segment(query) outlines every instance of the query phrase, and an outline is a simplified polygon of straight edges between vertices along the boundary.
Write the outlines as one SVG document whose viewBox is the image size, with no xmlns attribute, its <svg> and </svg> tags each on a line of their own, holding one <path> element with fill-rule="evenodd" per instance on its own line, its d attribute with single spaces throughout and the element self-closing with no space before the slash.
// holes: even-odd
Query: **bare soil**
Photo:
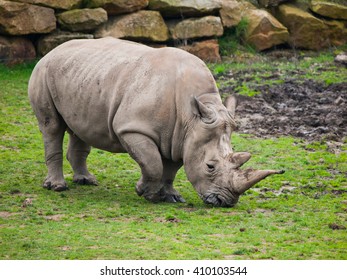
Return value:
<svg viewBox="0 0 347 280">
<path fill-rule="evenodd" d="M 261 93 L 253 97 L 250 97 L 238 95 L 239 104 L 237 108 L 238 133 L 252 134 L 259 137 L 284 136 L 292 136 L 302 138 L 306 140 L 313 141 L 327 140 L 341 142 L 347 135 L 347 83 L 342 83 L 330 85 L 311 80 L 297 80 L 288 78 L 282 84 L 272 85 L 261 85 L 255 89 Z"/>
</svg>

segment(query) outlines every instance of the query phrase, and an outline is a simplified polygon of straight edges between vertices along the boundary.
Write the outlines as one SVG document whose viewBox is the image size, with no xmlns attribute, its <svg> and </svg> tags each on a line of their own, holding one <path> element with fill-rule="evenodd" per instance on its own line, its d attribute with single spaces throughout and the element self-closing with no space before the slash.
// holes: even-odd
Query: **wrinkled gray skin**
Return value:
<svg viewBox="0 0 347 280">
<path fill-rule="evenodd" d="M 93 40 L 72 40 L 58 47 L 42 58 L 36 66 L 29 81 L 29 97 L 43 136 L 48 175 L 43 184 L 45 188 L 61 191 L 68 189 L 63 174 L 62 165 L 63 157 L 62 146 L 65 130 L 70 134 L 67 157 L 74 171 L 74 181 L 81 184 L 97 185 L 96 179 L 87 169 L 86 160 L 92 146 L 97 148 L 115 153 L 128 153 L 141 167 L 142 175 L 136 186 L 137 193 L 152 202 L 184 202 L 183 198 L 173 187 L 173 181 L 178 170 L 183 164 L 188 178 L 204 202 L 217 206 L 234 206 L 240 195 L 257 182 L 271 174 L 282 173 L 274 170 L 260 171 L 238 168 L 251 157 L 249 153 L 233 153 L 230 143 L 230 135 L 234 128 L 235 99 L 231 97 L 226 101 L 226 108 L 222 103 L 213 77 L 203 62 L 187 52 L 173 48 L 156 49 L 127 41 L 110 38 Z"/>
</svg>

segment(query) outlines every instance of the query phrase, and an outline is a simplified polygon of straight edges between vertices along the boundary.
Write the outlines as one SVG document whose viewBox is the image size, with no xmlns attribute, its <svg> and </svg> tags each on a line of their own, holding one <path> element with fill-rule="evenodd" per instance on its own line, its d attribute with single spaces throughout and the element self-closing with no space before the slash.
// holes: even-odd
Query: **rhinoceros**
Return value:
<svg viewBox="0 0 347 280">
<path fill-rule="evenodd" d="M 43 137 L 48 174 L 42 186 L 59 192 L 68 189 L 63 174 L 63 138 L 66 130 L 69 134 L 67 157 L 74 172 L 73 181 L 80 184 L 98 185 L 96 178 L 88 171 L 86 161 L 92 147 L 115 153 L 128 153 L 140 166 L 142 175 L 135 187 L 137 194 L 152 202 L 184 202 L 183 198 L 172 185 L 177 172 L 183 165 L 188 179 L 204 202 L 215 206 L 230 207 L 236 204 L 240 195 L 256 183 L 271 174 L 279 174 L 284 171 L 267 170 L 239 169 L 251 156 L 246 152 L 233 152 L 230 142 L 231 133 L 235 128 L 234 118 L 236 103 L 235 97 L 231 96 L 223 104 L 214 79 L 207 67 L 199 58 L 180 49 L 168 47 L 157 49 L 133 42 L 111 38 L 87 40 L 73 40 L 60 45 L 45 56 L 37 63 L 30 78 L 28 90 L 31 104 L 38 121 L 39 127 Z"/>
</svg>

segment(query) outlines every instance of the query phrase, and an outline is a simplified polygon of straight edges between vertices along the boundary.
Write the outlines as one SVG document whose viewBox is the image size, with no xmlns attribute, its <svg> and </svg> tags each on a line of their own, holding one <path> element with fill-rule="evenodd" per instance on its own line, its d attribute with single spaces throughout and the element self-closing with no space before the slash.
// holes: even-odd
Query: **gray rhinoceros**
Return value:
<svg viewBox="0 0 347 280">
<path fill-rule="evenodd" d="M 279 174 L 283 171 L 267 170 L 238 169 L 251 157 L 249 153 L 233 153 L 230 143 L 230 135 L 234 128 L 235 99 L 231 97 L 223 105 L 212 75 L 204 63 L 196 57 L 182 50 L 171 48 L 156 49 L 132 42 L 110 38 L 92 40 L 74 40 L 60 45 L 40 60 L 33 71 L 29 84 L 29 97 L 43 136 L 48 175 L 43 184 L 45 188 L 62 191 L 67 189 L 62 167 L 63 157 L 62 145 L 65 131 L 70 135 L 67 158 L 73 169 L 74 174 L 73 181 L 82 184 L 98 185 L 96 179 L 87 169 L 86 160 L 92 146 L 104 150 L 116 153 L 128 153 L 141 167 L 142 175 L 136 186 L 136 193 L 153 202 L 184 202 L 183 198 L 173 187 L 173 181 L 178 170 L 183 164 L 189 180 L 205 203 L 227 207 L 235 205 L 240 195 L 260 180 L 271 174 Z"/>
</svg>

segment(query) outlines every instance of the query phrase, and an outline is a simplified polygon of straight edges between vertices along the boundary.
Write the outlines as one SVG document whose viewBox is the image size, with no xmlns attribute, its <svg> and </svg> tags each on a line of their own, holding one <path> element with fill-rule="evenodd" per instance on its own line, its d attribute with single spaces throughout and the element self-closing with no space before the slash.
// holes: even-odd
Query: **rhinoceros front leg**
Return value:
<svg viewBox="0 0 347 280">
<path fill-rule="evenodd" d="M 86 160 L 91 150 L 91 147 L 75 135 L 76 134 L 71 133 L 70 134 L 68 149 L 67 154 L 67 158 L 71 165 L 74 172 L 73 181 L 78 184 L 87 185 L 98 185 L 97 181 L 94 175 L 90 174 L 87 168 Z"/>
<path fill-rule="evenodd" d="M 170 160 L 164 159 L 162 160 L 163 164 L 163 172 L 162 181 L 163 187 L 160 192 L 160 196 L 161 196 L 163 201 L 168 202 L 174 203 L 179 202 L 186 202 L 183 198 L 179 193 L 173 186 L 173 182 L 177 173 L 178 170 L 182 167 L 183 163 L 181 162 L 174 162 Z"/>
<path fill-rule="evenodd" d="M 152 139 L 144 135 L 136 133 L 127 133 L 118 137 L 129 154 L 139 165 L 141 169 L 142 175 L 136 186 L 136 191 L 138 195 L 142 196 L 146 199 L 153 202 L 159 202 L 163 200 L 160 196 L 160 191 L 163 186 L 161 181 L 163 172 L 163 166 L 160 154 L 158 148 Z"/>
<path fill-rule="evenodd" d="M 146 136 L 141 134 L 132 133 L 128 133 L 120 137 L 122 144 L 126 149 L 130 155 L 139 165 L 142 171 L 142 175 L 136 186 L 136 190 L 137 194 L 152 202 L 185 202 L 181 196 L 173 187 L 173 181 L 177 172 L 182 165 L 182 161 L 177 163 L 162 158 L 157 146 L 153 141 L 153 140 Z"/>
</svg>

